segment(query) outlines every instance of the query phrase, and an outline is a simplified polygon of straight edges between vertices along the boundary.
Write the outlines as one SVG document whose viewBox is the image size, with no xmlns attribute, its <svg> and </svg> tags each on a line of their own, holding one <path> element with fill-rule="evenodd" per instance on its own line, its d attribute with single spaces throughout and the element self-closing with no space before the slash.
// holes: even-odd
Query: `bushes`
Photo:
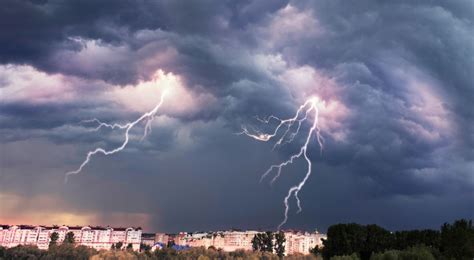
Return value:
<svg viewBox="0 0 474 260">
<path fill-rule="evenodd" d="M 17 246 L 17 247 L 6 249 L 4 252 L 4 259 L 8 260 L 13 259 L 22 259 L 26 260 L 43 259 L 47 252 L 39 249 L 35 246 Z"/>
<path fill-rule="evenodd" d="M 138 257 L 134 254 L 130 252 L 126 251 L 108 250 L 102 250 L 97 253 L 91 257 L 90 260 L 121 260 L 138 259 Z"/>
<path fill-rule="evenodd" d="M 355 254 L 349 255 L 335 256 L 331 257 L 331 260 L 358 260 L 360 259 L 358 255 L 354 253 Z"/>
<path fill-rule="evenodd" d="M 423 246 L 417 247 L 411 247 L 405 250 L 390 250 L 383 252 L 379 253 L 375 253 L 371 255 L 370 260 L 435 260 L 435 258 L 431 252 L 430 248 Z M 330 260 L 358 260 L 360 259 L 358 255 L 354 253 L 354 254 L 350 255 L 336 256 L 331 257 Z"/>
<path fill-rule="evenodd" d="M 412 247 L 405 250 L 399 251 L 401 250 L 390 250 L 383 253 L 378 253 L 371 256 L 370 260 L 435 260 L 435 258 L 428 247 L 420 246 L 422 247 Z"/>
<path fill-rule="evenodd" d="M 73 245 L 67 244 L 63 244 L 58 246 L 55 246 L 48 250 L 41 250 L 34 246 L 18 246 L 11 248 L 0 250 L 2 259 L 8 260 L 12 259 L 26 259 L 30 260 L 37 259 L 53 259 L 57 260 L 66 259 L 73 259 L 86 260 L 97 253 L 97 251 L 91 248 L 83 246 L 74 247 Z"/>
</svg>

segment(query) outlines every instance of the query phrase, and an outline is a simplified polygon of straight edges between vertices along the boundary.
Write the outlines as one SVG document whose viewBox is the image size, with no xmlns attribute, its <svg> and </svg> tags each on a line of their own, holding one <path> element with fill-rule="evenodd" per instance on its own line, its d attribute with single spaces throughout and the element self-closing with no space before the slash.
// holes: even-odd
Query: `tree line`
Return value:
<svg viewBox="0 0 474 260">
<path fill-rule="evenodd" d="M 105 259 L 136 259 L 140 260 L 171 259 L 276 259 L 313 259 L 336 260 L 424 260 L 437 259 L 446 260 L 457 259 L 461 260 L 474 259 L 474 229 L 472 221 L 458 220 L 451 224 L 445 223 L 440 230 L 415 230 L 391 232 L 377 225 L 339 224 L 329 227 L 327 234 L 327 239 L 323 240 L 323 248 L 318 247 L 311 249 L 311 255 L 298 255 L 284 256 L 286 238 L 282 232 L 263 232 L 254 236 L 252 240 L 253 251 L 239 250 L 235 252 L 226 252 L 220 249 L 212 248 L 192 248 L 184 250 L 176 250 L 170 247 L 152 251 L 149 246 L 142 245 L 140 252 L 133 251 L 131 245 L 124 246 L 121 242 L 114 244 L 110 250 L 102 250 L 98 251 L 89 247 L 75 244 L 74 234 L 69 232 L 62 243 L 58 243 L 58 234 L 52 233 L 48 250 L 42 250 L 34 246 L 21 245 L 10 248 L 0 247 L 0 260 L 23 259 L 27 260 L 42 259 L 90 259 L 94 260 Z"/>
<path fill-rule="evenodd" d="M 187 260 L 196 259 L 200 260 L 223 259 L 255 259 L 280 260 L 281 258 L 274 253 L 257 251 L 251 251 L 239 250 L 232 252 L 226 252 L 221 249 L 199 247 L 182 250 L 176 250 L 172 248 L 165 247 L 165 248 L 153 251 L 148 250 L 140 252 L 125 249 L 103 250 L 98 251 L 92 248 L 84 246 L 75 246 L 68 244 L 61 244 L 46 250 L 41 250 L 34 246 L 18 246 L 11 248 L 4 248 L 0 247 L 0 259 L 5 260 L 15 260 L 19 259 L 30 260 L 42 259 L 47 260 L 89 260 L 149 260 L 178 259 Z M 285 258 L 298 260 L 299 259 L 317 259 L 317 257 L 310 255 L 306 256 L 298 255 L 285 257 Z"/>
<path fill-rule="evenodd" d="M 353 223 L 347 224 L 339 224 L 329 227 L 327 234 L 327 239 L 323 240 L 323 248 L 315 247 L 311 252 L 316 255 L 321 256 L 325 259 L 359 259 L 366 260 L 389 259 L 457 259 L 461 260 L 466 259 L 474 259 L 474 228 L 471 220 L 460 219 L 451 224 L 445 223 L 440 230 L 415 230 L 391 232 L 377 225 L 361 225 Z"/>
</svg>

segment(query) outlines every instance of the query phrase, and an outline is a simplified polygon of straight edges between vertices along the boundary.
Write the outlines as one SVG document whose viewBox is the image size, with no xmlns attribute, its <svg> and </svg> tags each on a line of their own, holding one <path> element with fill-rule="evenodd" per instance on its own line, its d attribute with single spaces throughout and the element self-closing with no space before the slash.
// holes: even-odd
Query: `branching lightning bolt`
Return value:
<svg viewBox="0 0 474 260">
<path fill-rule="evenodd" d="M 155 117 L 159 109 L 162 105 L 166 94 L 166 90 L 162 92 L 160 100 L 158 104 L 151 110 L 147 112 L 142 115 L 137 119 L 135 121 L 124 124 L 116 124 L 118 123 L 111 124 L 105 123 L 95 118 L 93 119 L 80 121 L 86 123 L 98 123 L 97 127 L 92 130 L 97 131 L 102 128 L 119 129 L 125 130 L 124 140 L 121 145 L 113 149 L 107 150 L 103 148 L 99 147 L 95 149 L 88 152 L 86 157 L 80 166 L 76 170 L 67 172 L 65 175 L 65 182 L 67 182 L 69 176 L 74 175 L 80 173 L 83 169 L 89 162 L 94 155 L 98 154 L 109 155 L 114 154 L 121 151 L 126 147 L 128 143 L 130 138 L 129 133 L 135 126 L 141 122 L 145 122 L 144 133 L 142 137 L 142 141 L 151 131 L 151 125 L 152 121 Z"/>
<path fill-rule="evenodd" d="M 308 132 L 304 143 L 301 147 L 298 153 L 291 155 L 289 159 L 279 164 L 271 165 L 269 169 L 261 176 L 261 181 L 276 169 L 276 173 L 271 181 L 272 185 L 277 180 L 281 173 L 282 168 L 294 162 L 294 160 L 303 157 L 307 164 L 307 170 L 305 176 L 298 184 L 291 187 L 283 201 L 285 208 L 283 221 L 279 224 L 278 229 L 280 230 L 283 225 L 287 222 L 289 209 L 289 200 L 293 195 L 296 200 L 298 209 L 297 213 L 302 212 L 301 202 L 298 196 L 298 194 L 305 184 L 312 172 L 312 164 L 308 154 L 308 148 L 312 136 L 315 135 L 321 151 L 322 153 L 323 145 L 323 141 L 318 124 L 319 118 L 319 111 L 317 106 L 318 102 L 318 98 L 311 98 L 299 107 L 294 117 L 287 119 L 281 119 L 273 115 L 265 119 L 261 119 L 257 117 L 257 120 L 268 125 L 272 120 L 279 123 L 272 133 L 262 133 L 258 131 L 252 133 L 245 127 L 243 127 L 243 131 L 239 134 L 244 134 L 256 140 L 266 142 L 271 140 L 278 135 L 278 134 L 282 128 L 283 133 L 279 139 L 275 142 L 274 148 L 285 143 L 292 142 L 297 134 L 299 133 L 302 123 L 308 120 L 310 115 L 313 115 L 313 121 L 311 127 Z"/>
</svg>

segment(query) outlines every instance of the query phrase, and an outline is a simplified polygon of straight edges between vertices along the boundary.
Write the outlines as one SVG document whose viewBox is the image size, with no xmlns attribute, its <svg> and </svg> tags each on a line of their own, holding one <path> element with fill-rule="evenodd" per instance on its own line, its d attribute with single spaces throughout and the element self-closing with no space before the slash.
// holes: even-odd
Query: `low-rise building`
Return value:
<svg viewBox="0 0 474 260">
<path fill-rule="evenodd" d="M 144 245 L 150 246 L 150 248 L 154 246 L 155 244 L 155 234 L 153 233 L 142 233 L 141 242 Z"/>
<path fill-rule="evenodd" d="M 156 233 L 155 236 L 155 243 L 159 243 L 165 245 L 169 244 L 168 243 L 170 238 L 168 234 L 162 233 Z"/>
</svg>

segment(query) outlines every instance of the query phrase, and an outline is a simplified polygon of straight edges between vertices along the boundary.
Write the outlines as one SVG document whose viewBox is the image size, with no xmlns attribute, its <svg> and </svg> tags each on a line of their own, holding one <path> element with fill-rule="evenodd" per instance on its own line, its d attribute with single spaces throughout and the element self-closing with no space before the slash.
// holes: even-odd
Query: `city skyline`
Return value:
<svg viewBox="0 0 474 260">
<path fill-rule="evenodd" d="M 63 225 L 55 224 L 49 225 L 45 225 L 25 224 L 27 223 L 19 224 L 14 224 L 0 223 L 0 227 L 6 228 L 15 226 L 23 228 L 32 228 L 41 227 L 49 229 L 67 227 L 70 229 L 79 229 L 84 227 L 88 227 L 94 229 L 108 229 L 106 228 L 124 230 L 130 228 L 137 230 L 141 230 L 143 234 L 165 234 L 169 235 L 188 234 L 212 233 L 227 232 L 240 232 L 244 231 L 259 232 L 265 232 L 267 231 L 278 232 L 278 230 L 257 229 L 247 230 L 243 229 L 233 228 L 218 230 L 181 230 L 177 232 L 161 232 L 158 230 L 144 230 L 142 227 L 130 225 L 119 226 L 101 225 Z M 319 232 L 319 230 L 308 230 L 286 229 L 281 229 L 282 232 Z"/>
<path fill-rule="evenodd" d="M 0 7 L 0 200 L 0 223 L 47 225 L 138 226 L 146 230 L 173 233 L 182 231 L 239 229 L 246 230 L 319 230 L 324 233 L 329 226 L 339 223 L 377 224 L 391 231 L 440 227 L 445 222 L 474 218 L 474 91 L 471 73 L 474 69 L 474 9 L 470 0 L 446 2 L 420 1 L 379 2 L 367 0 L 355 2 L 317 0 L 238 1 L 96 0 L 6 0 Z"/>
<path fill-rule="evenodd" d="M 196 232 L 192 233 L 182 232 L 176 234 L 154 233 L 144 233 L 141 228 L 100 227 L 96 226 L 40 226 L 18 225 L 9 226 L 0 224 L 0 247 L 11 248 L 28 245 L 37 247 L 42 250 L 47 250 L 51 248 L 51 243 L 56 245 L 72 243 L 72 244 L 85 246 L 100 250 L 120 249 L 125 248 L 136 251 L 153 250 L 176 246 L 184 248 L 190 248 L 194 247 L 207 249 L 212 247 L 228 252 L 232 252 L 242 250 L 249 252 L 253 250 L 252 241 L 255 236 L 265 232 L 249 230 L 242 231 L 231 230 L 211 232 Z M 310 254 L 310 250 L 317 246 L 321 247 L 323 241 L 327 236 L 318 232 L 279 231 L 284 234 L 285 254 L 289 255 L 296 254 Z M 72 239 L 67 237 L 71 237 L 72 232 Z M 149 248 L 145 250 L 146 246 Z"/>
</svg>

